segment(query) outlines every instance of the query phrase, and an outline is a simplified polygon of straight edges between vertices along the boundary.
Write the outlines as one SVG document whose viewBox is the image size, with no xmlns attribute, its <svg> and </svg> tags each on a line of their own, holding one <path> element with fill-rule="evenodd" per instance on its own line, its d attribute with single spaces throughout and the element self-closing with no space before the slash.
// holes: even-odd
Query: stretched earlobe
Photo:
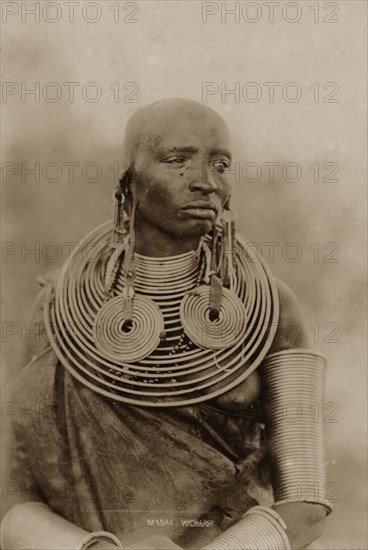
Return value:
<svg viewBox="0 0 368 550">
<path fill-rule="evenodd" d="M 118 183 L 116 187 L 115 193 L 122 195 L 126 198 L 129 196 L 132 179 L 132 167 L 131 163 L 130 163 L 125 166 Z"/>
<path fill-rule="evenodd" d="M 111 246 L 115 247 L 116 246 L 123 241 L 124 229 L 123 231 L 124 217 L 123 208 L 125 201 L 129 196 L 131 192 L 130 190 L 131 182 L 131 166 L 130 164 L 125 167 L 113 193 L 114 215 L 113 229 L 111 239 Z"/>
</svg>

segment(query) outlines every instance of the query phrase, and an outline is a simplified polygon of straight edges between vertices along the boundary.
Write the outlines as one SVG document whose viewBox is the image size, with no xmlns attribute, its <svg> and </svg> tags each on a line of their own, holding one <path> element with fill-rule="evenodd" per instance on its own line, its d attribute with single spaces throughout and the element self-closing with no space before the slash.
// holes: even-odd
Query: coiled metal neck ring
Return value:
<svg viewBox="0 0 368 550">
<path fill-rule="evenodd" d="M 135 327 L 131 327 L 131 342 L 128 342 L 129 326 L 125 332 L 114 313 L 114 309 L 122 299 L 125 286 L 124 276 L 120 271 L 117 275 L 110 315 L 113 320 L 107 324 L 105 313 L 109 311 L 106 300 L 105 274 L 111 253 L 110 242 L 111 222 L 107 222 L 90 233 L 79 245 L 64 266 L 55 290 L 50 289 L 49 300 L 44 309 L 46 328 L 50 343 L 63 366 L 85 386 L 109 398 L 130 404 L 154 407 L 184 406 L 208 400 L 220 395 L 239 384 L 257 368 L 269 349 L 277 326 L 279 311 L 277 287 L 264 262 L 252 254 L 252 247 L 238 236 L 235 249 L 236 267 L 236 282 L 233 299 L 242 303 L 247 324 L 241 326 L 241 336 L 232 342 L 228 342 L 233 321 L 228 314 L 224 322 L 223 333 L 224 345 L 217 349 L 203 347 L 196 342 L 198 331 L 195 326 L 183 327 L 180 309 L 184 297 L 195 289 L 203 276 L 203 265 L 195 252 L 171 258 L 148 258 L 137 255 L 134 295 L 145 331 L 154 333 L 155 346 L 141 351 L 140 358 L 129 361 L 129 349 L 133 349 Z M 98 331 L 104 331 L 112 347 L 97 343 Z M 145 297 L 155 304 L 150 313 L 146 306 Z M 91 242 L 98 252 L 91 261 L 90 254 Z M 125 359 L 119 359 L 120 346 L 123 353 Z M 211 237 L 205 237 L 209 245 Z M 208 337 L 218 337 L 210 333 Z M 224 287 L 224 296 L 228 293 Z"/>
</svg>

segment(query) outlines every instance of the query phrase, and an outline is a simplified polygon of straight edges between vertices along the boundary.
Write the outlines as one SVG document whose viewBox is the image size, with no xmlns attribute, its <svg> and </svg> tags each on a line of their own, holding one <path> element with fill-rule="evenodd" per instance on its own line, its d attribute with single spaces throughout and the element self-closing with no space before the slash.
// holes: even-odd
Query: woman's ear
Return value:
<svg viewBox="0 0 368 550">
<path fill-rule="evenodd" d="M 130 178 L 131 180 L 130 173 L 130 168 L 128 165 L 123 171 L 121 175 L 117 185 L 115 189 L 115 195 L 117 199 L 122 198 L 122 196 L 127 197 L 129 192 Z"/>
<path fill-rule="evenodd" d="M 132 165 L 130 163 L 125 166 L 118 183 L 115 189 L 115 195 L 117 199 L 124 197 L 127 199 L 131 197 L 133 191 L 134 182 Z"/>
</svg>

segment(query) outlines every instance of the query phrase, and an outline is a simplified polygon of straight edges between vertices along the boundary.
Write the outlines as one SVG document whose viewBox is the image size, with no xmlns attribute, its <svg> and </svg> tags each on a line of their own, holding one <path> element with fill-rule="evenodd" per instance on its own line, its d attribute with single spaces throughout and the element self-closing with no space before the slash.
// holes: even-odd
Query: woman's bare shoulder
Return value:
<svg viewBox="0 0 368 550">
<path fill-rule="evenodd" d="M 289 286 L 276 278 L 276 283 L 279 296 L 280 308 L 280 315 L 276 333 L 271 346 L 269 353 L 295 348 L 309 348 L 307 329 L 301 306 L 296 296 Z"/>
</svg>

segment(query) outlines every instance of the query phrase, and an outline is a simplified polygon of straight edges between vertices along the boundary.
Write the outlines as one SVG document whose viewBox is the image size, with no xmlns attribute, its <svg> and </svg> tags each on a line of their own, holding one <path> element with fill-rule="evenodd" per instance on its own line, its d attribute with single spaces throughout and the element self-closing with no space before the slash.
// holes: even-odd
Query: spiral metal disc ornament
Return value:
<svg viewBox="0 0 368 550">
<path fill-rule="evenodd" d="M 247 328 L 246 324 L 247 322 L 244 305 L 238 297 L 232 292 L 226 288 L 222 288 L 222 299 L 221 308 L 217 319 L 211 319 L 209 306 L 210 292 L 210 287 L 207 285 L 202 285 L 186 295 L 181 303 L 180 312 L 180 316 L 183 328 L 185 332 L 192 342 L 201 348 L 218 349 L 223 349 L 235 345 L 240 339 L 244 338 Z"/>
<path fill-rule="evenodd" d="M 97 228 L 84 238 L 64 265 L 55 289 L 50 286 L 48 298 L 44 305 L 44 321 L 50 344 L 63 367 L 83 385 L 104 396 L 128 404 L 152 407 L 173 407 L 190 405 L 212 399 L 237 386 L 253 372 L 265 357 L 277 328 L 279 308 L 277 287 L 268 269 L 250 244 L 238 237 L 235 246 L 236 284 L 231 291 L 223 287 L 223 309 L 216 320 L 197 328 L 207 313 L 200 305 L 202 300 L 208 304 L 207 287 L 203 289 L 200 276 L 204 256 L 195 251 L 171 257 L 160 258 L 135 255 L 135 275 L 131 327 L 126 327 L 123 301 L 126 284 L 123 272 L 117 270 L 112 295 L 106 302 L 105 276 L 112 252 L 110 245 L 111 225 L 110 221 Z M 204 332 L 206 342 L 197 335 Z M 212 239 L 206 236 L 208 247 Z M 198 306 L 191 300 L 198 299 Z"/>
<path fill-rule="evenodd" d="M 133 317 L 131 321 L 127 321 L 124 311 L 125 297 L 117 296 L 106 303 L 99 312 L 93 326 L 93 333 L 97 349 L 107 358 L 112 361 L 131 362 L 138 361 L 146 357 L 153 352 L 160 342 L 160 337 L 164 331 L 164 322 L 162 314 L 158 306 L 151 300 L 145 297 L 137 296 L 133 298 Z"/>
</svg>

